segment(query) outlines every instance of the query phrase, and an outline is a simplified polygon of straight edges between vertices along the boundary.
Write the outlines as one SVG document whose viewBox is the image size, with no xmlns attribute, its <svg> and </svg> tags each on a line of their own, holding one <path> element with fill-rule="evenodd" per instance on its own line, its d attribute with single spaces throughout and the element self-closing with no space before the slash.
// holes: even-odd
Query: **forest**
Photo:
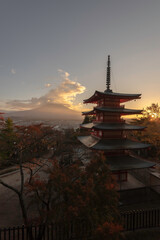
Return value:
<svg viewBox="0 0 160 240">
<path fill-rule="evenodd" d="M 121 232 L 122 228 L 118 206 L 118 194 L 115 189 L 115 182 L 108 167 L 107 162 L 103 155 L 89 152 L 89 162 L 83 161 L 85 157 L 86 152 L 78 141 L 77 136 L 81 134 L 80 129 L 75 130 L 69 129 L 62 131 L 58 131 L 50 126 L 43 126 L 43 124 L 24 126 L 15 126 L 11 118 L 5 120 L 1 119 L 0 132 L 0 167 L 1 171 L 8 169 L 11 171 L 18 170 L 20 174 L 20 186 L 17 188 L 0 179 L 0 184 L 16 193 L 23 218 L 23 223 L 25 226 L 36 225 L 45 225 L 75 221 L 78 219 L 84 219 L 90 222 L 94 223 L 94 235 L 95 239 L 122 239 Z M 131 121 L 135 124 L 146 126 L 145 131 L 130 133 L 129 137 L 140 141 L 147 142 L 152 144 L 147 156 L 148 159 L 155 161 L 159 164 L 160 158 L 160 108 L 157 104 L 153 104 L 145 109 L 142 116 Z M 89 122 L 94 119 L 87 119 L 83 121 Z M 31 232 L 30 239 L 35 239 Z M 37 240 L 42 238 L 40 232 Z"/>
</svg>

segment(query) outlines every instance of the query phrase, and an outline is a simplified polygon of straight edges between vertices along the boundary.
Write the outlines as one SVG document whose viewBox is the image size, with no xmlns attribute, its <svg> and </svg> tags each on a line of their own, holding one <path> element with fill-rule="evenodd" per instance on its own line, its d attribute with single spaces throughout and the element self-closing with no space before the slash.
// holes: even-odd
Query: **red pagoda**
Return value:
<svg viewBox="0 0 160 240">
<path fill-rule="evenodd" d="M 151 167 L 156 164 L 147 161 L 135 155 L 135 150 L 138 150 L 147 148 L 151 145 L 131 140 L 127 138 L 127 132 L 132 130 L 141 131 L 146 127 L 127 124 L 123 118 L 120 118 L 125 115 L 139 114 L 143 111 L 141 110 L 126 109 L 124 105 L 120 105 L 126 102 L 137 99 L 140 99 L 141 94 L 131 94 L 119 93 L 113 92 L 110 88 L 111 81 L 110 80 L 110 56 L 108 56 L 107 72 L 106 81 L 106 90 L 103 92 L 97 91 L 89 98 L 83 101 L 86 103 L 93 103 L 98 105 L 92 109 L 94 110 L 86 112 L 81 113 L 86 116 L 89 115 L 94 115 L 95 119 L 92 123 L 82 124 L 81 127 L 86 129 L 90 129 L 90 136 L 79 136 L 78 138 L 85 146 L 89 148 L 97 151 L 101 151 L 105 154 L 107 162 L 118 181 L 127 181 L 127 174 L 128 170 L 134 169 L 147 168 Z"/>
</svg>

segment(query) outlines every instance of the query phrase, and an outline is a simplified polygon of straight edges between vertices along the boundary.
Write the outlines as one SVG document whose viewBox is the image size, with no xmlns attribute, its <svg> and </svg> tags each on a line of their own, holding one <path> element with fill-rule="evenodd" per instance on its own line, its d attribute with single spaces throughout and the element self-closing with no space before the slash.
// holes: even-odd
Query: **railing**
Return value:
<svg viewBox="0 0 160 240">
<path fill-rule="evenodd" d="M 140 210 L 125 212 L 121 213 L 121 217 L 123 226 L 123 230 L 126 231 L 134 231 L 140 229 L 149 228 L 153 228 L 160 227 L 160 209 L 149 209 L 145 210 Z"/>
<path fill-rule="evenodd" d="M 79 221 L 79 220 L 73 223 L 67 223 L 55 224 L 47 226 L 46 225 L 34 226 L 27 227 L 23 226 L 19 227 L 7 228 L 0 229 L 0 240 L 67 240 L 72 239 L 77 240 L 86 239 L 90 239 L 94 228 L 92 224 L 86 221 L 83 220 Z"/>
<path fill-rule="evenodd" d="M 6 228 L 0 229 L 0 240 L 67 240 L 71 239 L 78 240 L 87 239 L 85 240 L 94 239 L 92 234 L 95 228 L 94 228 L 93 224 L 83 220 L 72 223 L 55 224 L 47 226 L 45 225 L 25 227 L 25 226 L 20 227 Z M 160 227 L 160 209 L 150 209 L 146 210 L 140 210 L 125 212 L 121 212 L 121 223 L 123 226 L 123 231 L 134 231 L 139 229 L 152 228 Z"/>
</svg>

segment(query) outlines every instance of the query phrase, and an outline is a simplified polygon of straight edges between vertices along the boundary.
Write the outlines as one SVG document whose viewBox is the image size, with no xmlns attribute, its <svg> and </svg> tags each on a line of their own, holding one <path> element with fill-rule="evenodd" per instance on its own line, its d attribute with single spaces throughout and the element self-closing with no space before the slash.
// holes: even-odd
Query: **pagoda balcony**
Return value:
<svg viewBox="0 0 160 240">
<path fill-rule="evenodd" d="M 117 120 L 117 118 L 114 122 L 113 120 L 115 119 L 109 119 L 105 120 L 103 119 L 104 120 L 100 120 L 98 119 L 94 120 L 94 123 L 114 123 L 112 122 L 119 123 L 125 123 L 125 120 L 120 118 L 120 119 Z"/>
</svg>

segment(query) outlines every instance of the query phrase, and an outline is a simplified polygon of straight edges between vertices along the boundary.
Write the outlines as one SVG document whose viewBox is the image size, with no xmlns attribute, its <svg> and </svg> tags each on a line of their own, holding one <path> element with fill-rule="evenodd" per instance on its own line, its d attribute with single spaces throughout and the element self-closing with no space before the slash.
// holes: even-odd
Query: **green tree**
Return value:
<svg viewBox="0 0 160 240">
<path fill-rule="evenodd" d="M 14 126 L 13 122 L 9 117 L 4 123 L 2 130 L 1 128 L 0 137 L 0 153 L 1 163 L 0 161 L 1 167 L 10 165 L 12 163 L 13 165 L 13 161 L 12 161 L 16 153 L 17 138 L 17 134 L 14 128 Z"/>
</svg>

